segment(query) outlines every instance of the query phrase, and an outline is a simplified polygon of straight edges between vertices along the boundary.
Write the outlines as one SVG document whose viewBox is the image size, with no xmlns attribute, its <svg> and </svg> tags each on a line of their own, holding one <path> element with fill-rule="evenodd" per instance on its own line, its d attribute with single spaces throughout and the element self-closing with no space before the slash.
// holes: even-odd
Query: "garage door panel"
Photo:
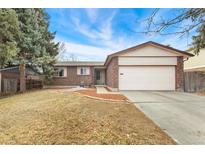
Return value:
<svg viewBox="0 0 205 154">
<path fill-rule="evenodd" d="M 126 67 L 120 66 L 119 69 L 119 89 L 122 90 L 175 90 L 175 67 L 173 66 L 136 66 L 130 67 L 132 66 Z"/>
</svg>

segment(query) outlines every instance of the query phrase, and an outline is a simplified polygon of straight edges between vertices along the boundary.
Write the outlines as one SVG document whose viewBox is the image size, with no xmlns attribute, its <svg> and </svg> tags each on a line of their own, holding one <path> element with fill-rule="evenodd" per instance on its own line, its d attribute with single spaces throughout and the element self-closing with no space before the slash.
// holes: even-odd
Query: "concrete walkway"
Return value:
<svg viewBox="0 0 205 154">
<path fill-rule="evenodd" d="M 198 96 L 194 94 L 183 93 L 177 92 L 150 92 L 128 91 L 123 91 L 122 93 L 133 102 L 135 103 L 135 105 L 151 119 L 166 132 L 179 144 L 205 144 L 205 96 Z"/>
<path fill-rule="evenodd" d="M 96 86 L 97 93 L 100 94 L 106 94 L 110 92 L 104 87 L 102 86 Z"/>
<path fill-rule="evenodd" d="M 97 92 L 97 94 L 121 94 L 118 92 L 113 92 L 106 90 L 108 89 L 103 86 L 96 86 Z"/>
</svg>

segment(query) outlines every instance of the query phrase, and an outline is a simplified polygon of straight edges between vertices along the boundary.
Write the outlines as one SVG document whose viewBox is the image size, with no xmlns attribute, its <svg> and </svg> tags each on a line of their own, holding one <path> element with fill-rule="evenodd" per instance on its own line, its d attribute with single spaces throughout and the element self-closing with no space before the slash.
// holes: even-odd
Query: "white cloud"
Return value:
<svg viewBox="0 0 205 154">
<path fill-rule="evenodd" d="M 75 30 L 88 37 L 88 38 L 95 39 L 97 38 L 96 33 L 96 32 L 90 29 L 87 25 L 83 24 L 81 24 L 79 18 L 75 17 L 72 17 L 73 25 L 74 23 Z"/>
<path fill-rule="evenodd" d="M 92 24 L 86 24 L 81 22 L 77 16 L 73 16 L 72 19 L 76 31 L 77 31 L 87 37 L 92 44 L 94 44 L 98 46 L 102 46 L 114 52 L 114 51 L 121 50 L 133 44 L 133 40 L 124 35 L 117 36 L 113 36 L 113 31 L 112 27 L 113 19 L 115 16 L 117 12 L 117 10 L 114 10 L 106 19 L 98 23 L 98 29 L 93 29 L 90 25 Z"/>
<path fill-rule="evenodd" d="M 87 37 L 90 42 L 96 46 L 100 46 L 99 47 L 95 47 L 90 45 L 79 44 L 67 41 L 63 41 L 66 45 L 66 50 L 67 48 L 66 54 L 68 55 L 71 53 L 77 55 L 79 60 L 83 60 L 87 59 L 92 60 L 103 60 L 110 54 L 117 51 L 122 50 L 133 45 L 137 41 L 133 41 L 134 39 L 125 35 L 115 36 L 113 34 L 112 23 L 113 25 L 113 20 L 117 12 L 117 10 L 113 10 L 106 19 L 98 23 L 98 29 L 92 29 L 94 28 L 90 26 L 93 24 L 87 23 L 82 23 L 78 17 L 79 16 L 72 16 L 71 20 L 74 25 L 76 31 Z M 93 15 L 97 13 L 94 10 L 92 13 L 90 12 L 90 18 L 92 18 L 91 16 L 95 16 Z M 89 12 L 90 10 L 91 9 L 87 10 Z"/>
<path fill-rule="evenodd" d="M 94 23 L 96 20 L 98 16 L 98 9 L 94 8 L 89 8 L 85 9 L 85 10 L 87 14 L 87 15 L 92 23 Z"/>
<path fill-rule="evenodd" d="M 109 17 L 108 16 L 107 20 L 105 20 L 100 28 L 100 33 L 99 34 L 101 35 L 98 35 L 102 38 L 100 39 L 106 39 L 107 40 L 112 38 L 113 31 L 112 30 L 112 23 L 114 16 L 115 18 L 116 12 L 117 11 L 113 11 Z"/>
<path fill-rule="evenodd" d="M 86 45 L 72 42 L 70 41 L 66 41 L 62 39 L 59 39 L 55 41 L 58 42 L 63 42 L 65 46 L 65 52 L 61 52 L 58 57 L 59 57 L 60 60 L 69 60 L 70 56 L 71 55 L 75 55 L 75 58 L 76 56 L 78 60 L 89 60 L 100 61 L 104 61 L 108 55 L 112 52 L 110 49 L 106 48 L 95 47 L 90 45 Z"/>
<path fill-rule="evenodd" d="M 125 49 L 126 48 L 127 48 L 136 44 L 136 41 L 132 41 L 134 40 L 125 36 L 119 36 L 121 37 L 117 37 L 110 40 L 101 40 L 103 41 L 99 42 L 100 45 L 100 43 L 104 45 L 105 46 L 110 47 L 108 48 L 112 50 L 112 52 L 114 52 Z"/>
<path fill-rule="evenodd" d="M 92 28 L 92 23 L 87 23 L 83 23 L 77 15 L 71 17 L 72 23 L 75 30 L 76 31 L 87 37 L 90 43 L 95 45 L 95 46 L 76 43 L 62 39 L 57 39 L 58 42 L 64 42 L 65 44 L 66 51 L 65 52 L 60 54 L 61 60 L 63 56 L 64 58 L 65 59 L 69 59 L 71 54 L 73 54 L 77 56 L 78 60 L 105 60 L 106 56 L 110 54 L 119 50 L 121 50 L 132 45 L 132 41 L 128 41 L 131 39 L 126 36 L 127 35 L 114 36 L 112 27 L 113 25 L 113 20 L 117 12 L 117 10 L 113 10 L 109 15 L 110 16 L 105 16 L 100 19 L 97 24 L 98 25 L 97 29 Z M 97 10 L 91 11 L 93 9 L 90 9 L 86 10 L 91 21 L 92 22 L 94 21 L 95 17 L 97 17 Z"/>
<path fill-rule="evenodd" d="M 76 58 L 77 56 L 77 60 L 85 60 L 100 61 L 104 61 L 107 57 L 108 55 L 113 53 L 127 48 L 133 46 L 137 44 L 136 42 L 130 41 L 124 37 L 120 37 L 115 40 L 111 41 L 102 41 L 98 43 L 103 44 L 103 47 L 99 47 L 77 43 L 70 41 L 66 41 L 63 39 L 57 39 L 56 42 L 63 42 L 65 46 L 65 52 L 59 54 L 59 56 L 58 56 L 60 60 L 69 60 L 71 55 L 75 55 Z"/>
<path fill-rule="evenodd" d="M 95 29 L 91 28 L 90 24 L 85 24 L 81 22 L 80 21 L 78 17 L 74 16 L 71 18 L 73 22 L 76 32 L 77 31 L 82 34 L 91 39 L 104 40 L 108 40 L 112 38 L 113 31 L 112 30 L 112 21 L 115 15 L 116 15 L 116 11 L 113 11 L 109 17 L 102 21 L 97 24 L 99 24 L 98 29 Z"/>
<path fill-rule="evenodd" d="M 159 43 L 166 45 L 169 45 L 174 48 L 182 50 L 186 50 L 188 47 L 188 42 L 186 37 L 180 38 L 179 37 L 179 36 L 174 35 L 176 36 L 171 35 L 169 38 L 167 35 L 165 39 L 164 37 L 164 40 Z"/>
</svg>

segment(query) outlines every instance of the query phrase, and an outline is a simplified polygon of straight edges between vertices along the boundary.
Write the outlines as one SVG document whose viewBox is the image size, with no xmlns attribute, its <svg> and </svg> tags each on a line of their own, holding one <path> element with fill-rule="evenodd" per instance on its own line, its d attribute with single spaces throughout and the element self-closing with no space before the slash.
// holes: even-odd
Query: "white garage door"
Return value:
<svg viewBox="0 0 205 154">
<path fill-rule="evenodd" d="M 129 66 L 123 67 L 125 66 L 120 66 L 119 69 L 119 89 L 122 90 L 175 90 L 175 67 L 173 66 Z"/>
</svg>

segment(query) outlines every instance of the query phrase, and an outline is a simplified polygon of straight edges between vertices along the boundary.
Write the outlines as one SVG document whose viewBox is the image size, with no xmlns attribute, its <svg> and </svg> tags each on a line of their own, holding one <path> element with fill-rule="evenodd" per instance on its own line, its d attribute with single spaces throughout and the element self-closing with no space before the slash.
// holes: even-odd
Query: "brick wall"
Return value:
<svg viewBox="0 0 205 154">
<path fill-rule="evenodd" d="M 183 72 L 184 66 L 183 61 L 183 57 L 177 57 L 177 61 L 176 72 L 176 90 L 179 91 L 184 91 L 184 70 Z"/>
<path fill-rule="evenodd" d="M 94 71 L 93 67 L 90 67 L 90 75 L 77 75 L 77 66 L 70 66 L 68 67 L 67 68 L 67 77 L 54 77 L 52 81 L 53 86 L 54 85 L 59 85 L 72 86 L 81 85 L 79 84 L 83 81 L 86 86 L 92 85 L 94 84 L 94 80 L 93 75 Z"/>
<path fill-rule="evenodd" d="M 118 57 L 113 57 L 109 63 L 108 64 L 106 72 L 106 82 L 107 86 L 111 87 L 112 88 L 118 88 L 118 68 L 119 70 L 118 65 Z"/>
</svg>

